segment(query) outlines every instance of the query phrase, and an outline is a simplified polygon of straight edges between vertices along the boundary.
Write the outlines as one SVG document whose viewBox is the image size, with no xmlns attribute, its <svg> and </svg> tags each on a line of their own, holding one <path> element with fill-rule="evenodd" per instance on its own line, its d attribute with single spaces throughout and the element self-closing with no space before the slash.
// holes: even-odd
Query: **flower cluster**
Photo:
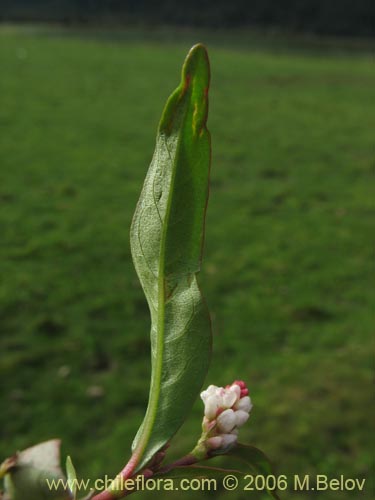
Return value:
<svg viewBox="0 0 375 500">
<path fill-rule="evenodd" d="M 238 429 L 248 420 L 252 405 L 246 385 L 243 381 L 235 381 L 224 388 L 211 385 L 201 393 L 201 398 L 205 404 L 203 424 L 203 434 L 205 437 L 205 445 L 209 450 L 222 451 L 226 450 L 235 445 L 237 441 Z"/>
</svg>

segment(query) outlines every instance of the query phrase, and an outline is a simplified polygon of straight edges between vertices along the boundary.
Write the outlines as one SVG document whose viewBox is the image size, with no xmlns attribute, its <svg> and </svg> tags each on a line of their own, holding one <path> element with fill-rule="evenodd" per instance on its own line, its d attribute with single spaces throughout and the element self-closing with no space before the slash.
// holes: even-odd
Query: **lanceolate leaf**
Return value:
<svg viewBox="0 0 375 500">
<path fill-rule="evenodd" d="M 211 332 L 209 316 L 198 285 L 196 276 L 200 269 L 204 231 L 204 221 L 207 202 L 210 159 L 210 138 L 206 126 L 208 107 L 209 65 L 206 50 L 202 45 L 196 45 L 190 51 L 183 66 L 181 83 L 168 100 L 159 125 L 154 154 L 134 216 L 131 228 L 131 247 L 134 264 L 148 302 L 151 315 L 151 342 L 152 372 L 148 408 L 143 422 L 133 443 L 133 465 L 138 471 L 167 443 L 184 421 L 202 385 L 208 367 L 211 348 Z"/>
</svg>

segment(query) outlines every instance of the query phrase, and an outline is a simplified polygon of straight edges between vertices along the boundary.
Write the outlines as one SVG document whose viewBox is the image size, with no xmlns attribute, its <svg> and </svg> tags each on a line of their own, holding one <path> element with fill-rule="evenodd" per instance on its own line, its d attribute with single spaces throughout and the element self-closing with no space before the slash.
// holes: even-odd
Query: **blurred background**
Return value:
<svg viewBox="0 0 375 500">
<path fill-rule="evenodd" d="M 279 474 L 321 474 L 368 479 L 364 492 L 285 492 L 284 498 L 371 499 L 370 470 L 373 453 L 373 365 L 374 295 L 370 219 L 374 210 L 370 179 L 374 164 L 375 94 L 372 29 L 373 1 L 271 0 L 192 1 L 3 0 L 0 5 L 0 383 L 1 391 L 0 458 L 54 436 L 63 438 L 63 456 L 71 454 L 80 477 L 93 478 L 115 474 L 129 457 L 131 442 L 146 409 L 149 381 L 149 313 L 131 261 L 129 242 L 130 222 L 153 151 L 157 123 L 167 97 L 178 84 L 181 65 L 189 48 L 198 41 L 207 44 L 212 66 L 209 125 L 213 147 L 211 185 L 204 260 L 200 281 L 213 318 L 214 354 L 206 384 L 224 385 L 239 377 L 247 381 L 255 405 L 249 423 L 241 432 L 241 440 L 258 446 L 272 458 Z M 199 435 L 203 405 L 198 401 L 172 445 L 172 458 L 190 451 Z M 262 498 L 238 492 L 225 495 L 230 499 Z M 222 494 L 195 494 L 194 499 Z M 178 498 L 192 498 L 191 493 L 179 493 Z"/>
<path fill-rule="evenodd" d="M 243 0 L 184 0 L 177 2 L 172 0 L 7 0 L 1 0 L 0 20 L 24 21 L 76 23 L 107 22 L 123 24 L 141 24 L 156 25 L 165 24 L 177 26 L 201 26 L 217 28 L 226 28 L 243 26 L 276 27 L 291 31 L 350 36 L 374 36 L 374 6 L 372 0 L 358 0 L 354 3 L 350 0 Z"/>
</svg>

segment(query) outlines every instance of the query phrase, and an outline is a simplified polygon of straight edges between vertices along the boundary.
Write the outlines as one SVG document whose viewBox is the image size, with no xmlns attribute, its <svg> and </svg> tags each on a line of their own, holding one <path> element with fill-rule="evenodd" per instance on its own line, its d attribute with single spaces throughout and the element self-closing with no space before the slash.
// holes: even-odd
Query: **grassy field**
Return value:
<svg viewBox="0 0 375 500">
<path fill-rule="evenodd" d="M 375 97 L 375 68 L 366 52 L 294 50 L 270 44 L 232 42 L 223 35 L 148 38 L 139 34 L 110 37 L 3 27 L 0 31 L 0 321 L 1 374 L 0 457 L 57 435 L 63 439 L 63 452 L 71 454 L 81 478 L 116 473 L 127 458 L 132 438 L 142 419 L 148 394 L 149 372 L 149 313 L 131 262 L 128 236 L 130 221 L 153 150 L 156 127 L 165 100 L 178 83 L 181 64 L 189 47 L 199 40 L 207 43 L 213 67 L 209 125 L 214 150 L 204 263 L 200 281 L 212 314 L 215 335 L 213 360 L 207 383 L 222 385 L 241 377 L 249 383 L 254 403 L 252 416 L 240 439 L 258 445 L 274 460 L 279 474 L 322 474 L 367 479 L 364 492 L 285 492 L 283 499 L 372 499 L 369 473 L 373 448 L 372 346 L 374 302 L 371 219 L 373 208 L 371 169 L 374 163 Z M 201 405 L 198 401 L 170 451 L 174 457 L 190 450 L 200 431 Z M 225 495 L 234 499 L 262 497 L 238 492 Z M 179 494 L 179 498 L 192 498 L 192 493 Z"/>
</svg>

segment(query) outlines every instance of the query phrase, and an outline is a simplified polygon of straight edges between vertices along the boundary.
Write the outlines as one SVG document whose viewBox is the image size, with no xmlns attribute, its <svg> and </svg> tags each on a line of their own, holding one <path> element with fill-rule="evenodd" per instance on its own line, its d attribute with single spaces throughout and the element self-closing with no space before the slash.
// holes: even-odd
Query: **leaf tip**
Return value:
<svg viewBox="0 0 375 500">
<path fill-rule="evenodd" d="M 189 85 L 191 78 L 191 74 L 196 74 L 198 73 L 203 80 L 203 84 L 207 92 L 208 91 L 210 76 L 210 71 L 208 53 L 206 47 L 202 43 L 198 43 L 191 48 L 187 55 L 183 66 L 183 70 L 182 74 L 185 85 Z"/>
</svg>

